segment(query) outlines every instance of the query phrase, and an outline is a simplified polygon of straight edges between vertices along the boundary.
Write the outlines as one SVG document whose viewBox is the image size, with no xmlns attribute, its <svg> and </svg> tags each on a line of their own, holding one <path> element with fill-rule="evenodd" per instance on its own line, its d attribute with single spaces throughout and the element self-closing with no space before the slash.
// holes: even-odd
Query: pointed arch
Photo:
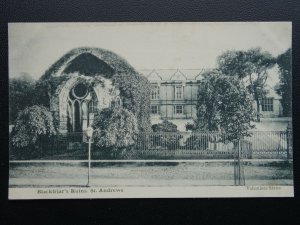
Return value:
<svg viewBox="0 0 300 225">
<path fill-rule="evenodd" d="M 110 77 L 111 76 L 117 73 L 129 72 L 130 73 L 137 73 L 135 69 L 124 59 L 120 56 L 110 51 L 103 49 L 99 48 L 83 47 L 79 47 L 81 48 L 76 48 L 68 52 L 58 60 L 42 75 L 41 79 L 48 79 L 52 77 L 57 77 L 62 75 L 64 70 L 70 65 L 72 61 L 82 54 L 88 55 L 93 58 L 97 58 L 102 61 L 101 65 L 107 65 L 112 69 L 113 73 L 110 73 Z"/>
</svg>

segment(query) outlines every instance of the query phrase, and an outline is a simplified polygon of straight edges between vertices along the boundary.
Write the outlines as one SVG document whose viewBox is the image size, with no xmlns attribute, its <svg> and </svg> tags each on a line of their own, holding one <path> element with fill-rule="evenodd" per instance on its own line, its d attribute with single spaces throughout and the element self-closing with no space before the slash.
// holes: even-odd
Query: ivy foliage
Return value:
<svg viewBox="0 0 300 225">
<path fill-rule="evenodd" d="M 40 105 L 42 105 L 48 108 L 50 108 L 50 98 L 54 95 L 56 91 L 58 86 L 63 83 L 70 79 L 70 76 L 66 75 L 65 76 L 55 77 L 45 80 L 43 79 L 39 79 L 36 83 L 35 88 L 35 92 L 36 94 L 34 100 L 35 104 Z"/>
<path fill-rule="evenodd" d="M 69 73 L 75 73 L 77 72 L 81 74 L 85 74 L 87 76 L 93 76 L 96 74 L 101 74 L 105 77 L 111 77 L 111 75 L 116 72 L 111 68 L 111 67 L 101 60 L 100 60 L 95 56 L 89 53 L 82 53 L 74 59 L 72 61 L 64 70 L 63 72 L 68 74 Z"/>
<path fill-rule="evenodd" d="M 136 73 L 134 74 L 122 74 L 118 74 L 113 77 L 113 81 L 115 85 L 119 88 L 120 92 L 120 96 L 122 101 L 123 107 L 132 112 L 136 117 L 138 122 L 139 132 L 151 132 L 150 109 L 150 84 L 148 80 L 143 76 Z"/>
<path fill-rule="evenodd" d="M 37 142 L 41 140 L 41 137 L 50 137 L 56 133 L 53 123 L 53 118 L 51 113 L 46 107 L 34 105 L 35 106 L 27 107 L 19 113 L 14 127 L 11 134 L 11 143 L 14 148 L 21 148 L 33 146 L 37 144 Z"/>
<path fill-rule="evenodd" d="M 65 72 L 75 71 L 80 72 L 85 72 L 83 71 L 77 71 L 86 66 L 81 63 L 86 63 L 86 58 L 90 59 L 93 56 L 95 56 L 112 68 L 110 69 L 105 66 L 107 71 L 109 71 L 107 78 L 111 77 L 114 74 L 110 72 L 113 71 L 116 73 L 124 72 L 127 73 L 131 73 L 135 72 L 134 68 L 125 60 L 123 58 L 112 52 L 104 49 L 99 48 L 84 47 L 76 48 L 68 52 L 64 55 L 58 60 L 50 66 L 48 70 L 43 74 L 42 79 L 47 80 L 63 68 L 70 60 L 75 59 L 74 64 L 67 64 L 73 66 L 69 67 L 68 65 Z M 99 71 L 99 67 L 97 66 L 98 62 L 94 59 L 92 65 L 89 66 L 89 72 L 92 68 L 95 72 Z M 82 64 L 79 66 L 75 65 Z M 87 70 L 84 71 L 87 72 Z M 88 74 L 91 75 L 93 74 Z"/>
<path fill-rule="evenodd" d="M 233 141 L 249 135 L 249 131 L 253 128 L 252 124 L 254 113 L 252 105 L 252 99 L 250 93 L 241 80 L 236 77 L 224 76 L 220 71 L 214 70 L 205 74 L 203 80 L 201 80 L 198 91 L 197 107 L 197 119 L 195 120 L 196 130 L 201 131 L 221 131 L 227 133 L 228 140 Z"/>
<path fill-rule="evenodd" d="M 62 84 L 76 74 L 82 83 L 84 83 L 91 88 L 100 84 L 104 86 L 102 79 L 104 77 L 112 80 L 113 84 L 120 90 L 120 96 L 122 101 L 123 107 L 134 114 L 138 122 L 138 128 L 140 132 L 151 132 L 150 109 L 150 82 L 143 76 L 138 73 L 123 59 L 117 55 L 109 51 L 96 48 L 78 48 L 69 52 L 51 66 L 45 73 L 37 83 L 37 91 L 39 99 L 37 102 L 47 107 L 50 107 L 50 99 L 55 93 L 59 85 Z M 93 64 L 88 67 L 81 65 L 86 57 L 91 58 L 90 54 L 93 54 Z M 57 73 L 75 54 L 77 57 L 69 62 L 67 67 L 60 76 L 53 76 L 53 74 Z M 105 68 L 106 74 L 101 73 L 101 69 Z M 84 58 L 80 58 L 82 54 L 84 54 Z M 75 64 L 71 63 L 75 60 Z M 111 68 L 110 70 L 107 66 Z"/>
</svg>

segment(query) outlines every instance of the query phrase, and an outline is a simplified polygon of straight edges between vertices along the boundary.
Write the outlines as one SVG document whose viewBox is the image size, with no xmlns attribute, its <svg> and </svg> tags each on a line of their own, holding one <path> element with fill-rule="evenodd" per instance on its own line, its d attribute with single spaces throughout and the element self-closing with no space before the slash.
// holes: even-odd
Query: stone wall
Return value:
<svg viewBox="0 0 300 225">
<path fill-rule="evenodd" d="M 94 78 L 84 76 L 74 75 L 67 80 L 61 83 L 57 88 L 54 94 L 50 100 L 50 109 L 53 114 L 55 120 L 60 133 L 67 133 L 67 124 L 68 118 L 67 109 L 69 98 L 69 94 L 73 87 L 74 87 L 79 83 L 85 81 L 91 86 Z M 97 84 L 92 87 L 96 95 L 97 99 L 97 108 L 100 109 L 107 108 L 111 106 L 112 101 L 118 98 L 120 91 L 112 85 L 112 79 L 100 78 L 101 82 Z M 99 81 L 99 76 L 98 79 Z"/>
</svg>

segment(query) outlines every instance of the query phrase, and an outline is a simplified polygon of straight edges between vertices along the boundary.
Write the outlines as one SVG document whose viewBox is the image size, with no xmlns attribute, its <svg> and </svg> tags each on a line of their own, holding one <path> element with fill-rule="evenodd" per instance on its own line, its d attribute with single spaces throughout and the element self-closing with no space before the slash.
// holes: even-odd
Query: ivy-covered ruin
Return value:
<svg viewBox="0 0 300 225">
<path fill-rule="evenodd" d="M 145 77 L 141 75 L 125 60 L 113 52 L 98 48 L 76 48 L 67 53 L 54 63 L 41 77 L 36 86 L 37 104 L 46 106 L 52 112 L 57 130 L 62 133 L 71 132 L 80 132 L 93 123 L 94 115 L 96 111 L 111 107 L 114 104 L 119 104 L 126 109 L 133 113 L 137 118 L 139 132 L 144 132 L 151 131 L 150 112 L 150 83 Z"/>
</svg>

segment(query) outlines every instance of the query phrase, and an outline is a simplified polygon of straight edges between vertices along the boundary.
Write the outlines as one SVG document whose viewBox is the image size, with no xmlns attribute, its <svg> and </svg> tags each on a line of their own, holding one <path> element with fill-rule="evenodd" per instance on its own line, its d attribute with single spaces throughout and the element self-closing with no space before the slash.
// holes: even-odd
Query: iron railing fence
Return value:
<svg viewBox="0 0 300 225">
<path fill-rule="evenodd" d="M 172 157 L 195 158 L 236 158 L 238 144 L 237 141 L 230 141 L 230 138 L 228 134 L 221 132 L 204 132 L 200 133 L 186 132 L 166 132 L 164 133 L 140 134 L 137 139 L 136 148 L 141 155 L 166 156 Z M 292 134 L 285 131 L 271 131 L 267 132 L 263 131 L 255 131 L 250 132 L 249 136 L 245 137 L 240 140 L 240 153 L 242 158 L 286 158 L 288 153 L 292 154 L 291 147 L 288 148 L 288 140 L 287 136 Z"/>
<path fill-rule="evenodd" d="M 163 132 L 165 133 L 139 134 L 136 143 L 136 149 L 138 150 L 138 154 L 141 155 L 154 157 L 175 158 L 181 157 L 182 158 L 220 158 L 218 157 L 227 158 L 233 158 L 233 149 L 231 146 L 225 145 L 221 148 L 218 146 L 221 141 L 226 139 L 226 134 L 214 132 L 204 133 L 178 132 Z"/>
<path fill-rule="evenodd" d="M 42 137 L 37 141 L 35 145 L 27 148 L 14 148 L 10 142 L 10 153 L 9 155 L 11 160 L 20 159 L 49 159 L 53 160 L 58 159 L 86 159 L 88 150 L 85 143 L 83 143 L 83 132 L 74 132 L 70 133 L 62 133 L 54 135 L 50 137 Z"/>
<path fill-rule="evenodd" d="M 292 154 L 292 142 L 290 141 L 292 136 L 292 132 L 290 131 L 257 131 L 255 132 L 251 132 L 251 136 L 249 137 L 245 137 L 244 140 L 250 143 L 251 143 L 252 155 L 253 158 L 290 158 Z"/>
<path fill-rule="evenodd" d="M 120 152 L 110 152 L 110 149 L 98 148 L 94 142 L 92 145 L 92 159 L 122 158 L 131 159 L 233 159 L 237 157 L 238 151 L 238 146 L 240 146 L 240 157 L 248 159 L 283 159 L 292 157 L 292 131 L 272 131 L 268 132 L 262 131 L 252 131 L 250 135 L 240 140 L 240 144 L 230 141 L 228 134 L 220 132 L 204 132 L 200 133 L 188 132 L 141 133 L 135 137 L 135 145 L 129 147 Z M 50 159 L 54 160 L 65 159 L 86 159 L 88 154 L 88 144 L 83 142 L 83 132 L 74 133 L 58 134 L 50 138 L 43 138 L 38 141 L 34 149 L 18 149 L 10 148 L 10 159 Z"/>
</svg>

